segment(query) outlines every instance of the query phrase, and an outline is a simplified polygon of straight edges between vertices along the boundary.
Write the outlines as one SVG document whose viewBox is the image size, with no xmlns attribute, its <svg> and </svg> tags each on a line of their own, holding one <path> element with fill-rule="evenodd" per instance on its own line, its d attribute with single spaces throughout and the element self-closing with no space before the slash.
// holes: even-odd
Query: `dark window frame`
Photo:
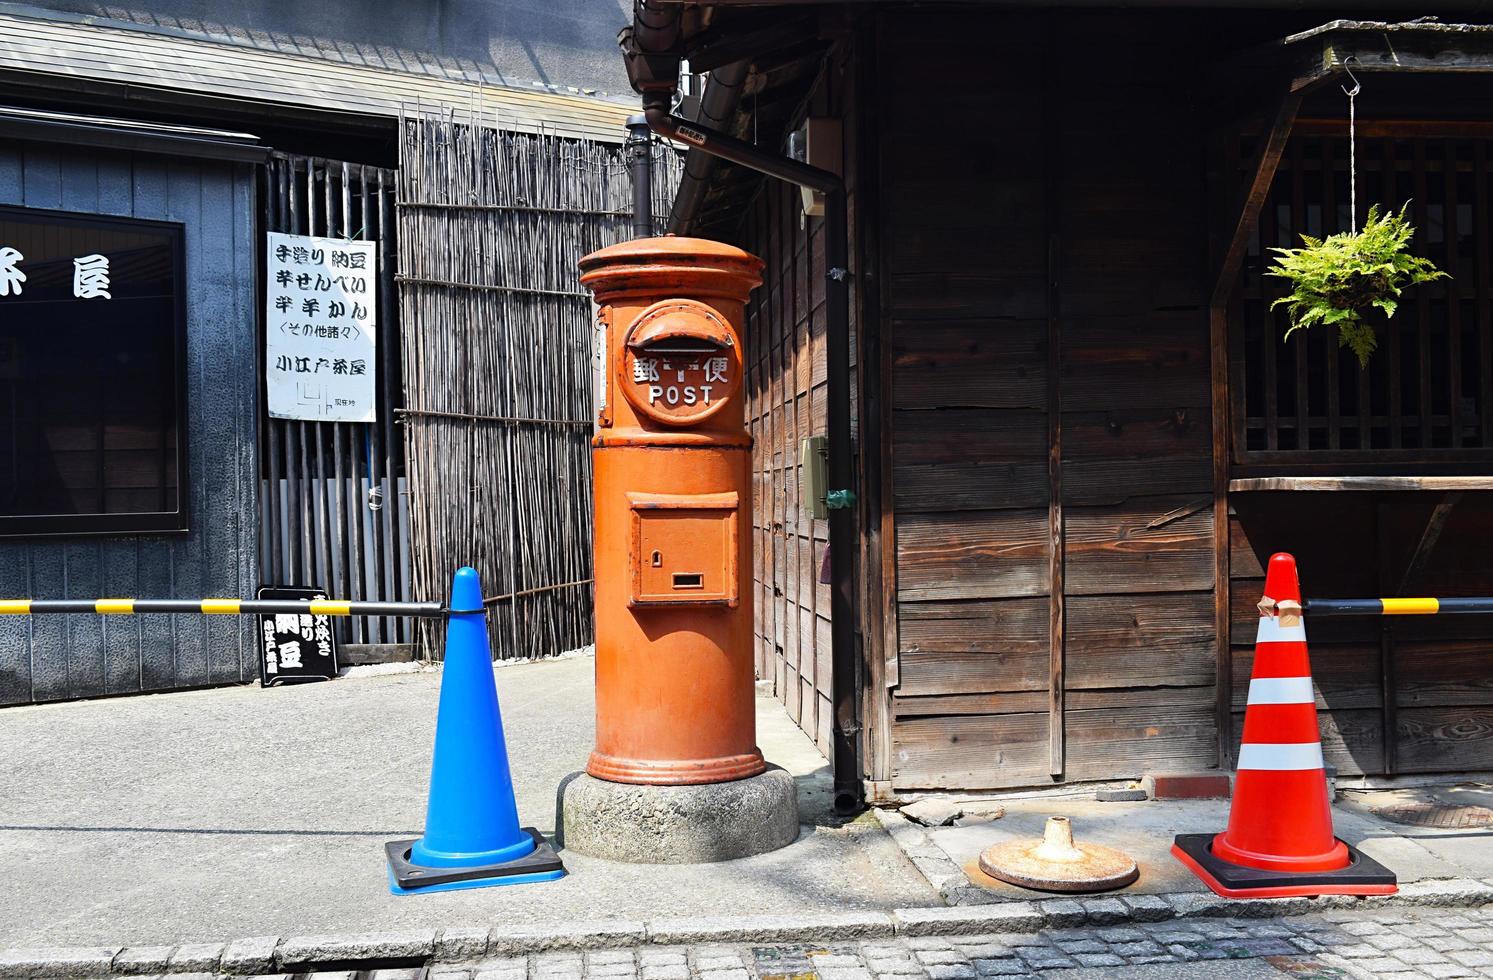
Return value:
<svg viewBox="0 0 1493 980">
<path fill-rule="evenodd" d="M 1493 459 L 1493 427 L 1481 423 L 1493 404 L 1493 388 L 1477 380 L 1456 390 L 1479 398 L 1475 409 L 1432 406 L 1421 426 L 1421 389 L 1434 392 L 1425 399 L 1451 398 L 1451 376 L 1479 363 L 1478 316 L 1487 316 L 1489 271 L 1477 269 L 1477 255 L 1455 255 L 1454 284 L 1437 283 L 1410 291 L 1398 316 L 1384 330 L 1368 375 L 1361 375 L 1350 354 L 1335 351 L 1332 331 L 1318 327 L 1297 334 L 1289 345 L 1277 345 L 1287 323 L 1283 309 L 1270 314 L 1266 307 L 1285 287 L 1263 276 L 1269 245 L 1296 245 L 1297 222 L 1308 221 L 1313 235 L 1347 229 L 1347 143 L 1341 120 L 1299 119 L 1266 199 L 1229 313 L 1230 463 L 1232 477 L 1295 473 L 1377 474 L 1400 470 L 1422 474 L 1485 473 Z M 1445 251 L 1468 236 L 1485 250 L 1493 226 L 1493 124 L 1478 122 L 1359 122 L 1360 218 L 1370 202 L 1394 206 L 1410 198 L 1417 236 L 1412 250 L 1447 266 Z M 1459 241 L 1449 244 L 1444 235 L 1429 243 L 1428 207 L 1446 219 L 1446 187 L 1462 187 L 1449 165 L 1469 175 L 1470 193 L 1455 190 L 1453 200 L 1472 211 L 1470 226 L 1453 216 Z M 1447 343 L 1458 332 L 1459 358 L 1453 368 Z M 1230 166 L 1246 157 L 1247 140 L 1235 147 Z M 1308 447 L 1296 445 L 1302 421 L 1309 428 Z M 1291 224 L 1278 224 L 1276 208 L 1284 209 Z M 1304 397 L 1312 399 L 1303 411 L 1293 405 Z M 1395 376 L 1393 396 L 1388 394 L 1386 377 Z M 1360 382 L 1372 389 L 1362 404 Z M 1260 348 L 1261 330 L 1269 343 Z"/>
<path fill-rule="evenodd" d="M 165 233 L 170 243 L 172 272 L 176 287 L 173 306 L 173 369 L 175 374 L 174 397 L 177 509 L 170 511 L 119 513 L 0 515 L 0 538 L 22 538 L 88 536 L 177 535 L 191 531 L 189 508 L 191 478 L 189 457 L 188 338 L 186 299 L 187 289 L 185 257 L 186 226 L 181 222 L 0 204 L 0 216 L 13 215 L 57 223 L 135 231 L 147 230 Z"/>
</svg>

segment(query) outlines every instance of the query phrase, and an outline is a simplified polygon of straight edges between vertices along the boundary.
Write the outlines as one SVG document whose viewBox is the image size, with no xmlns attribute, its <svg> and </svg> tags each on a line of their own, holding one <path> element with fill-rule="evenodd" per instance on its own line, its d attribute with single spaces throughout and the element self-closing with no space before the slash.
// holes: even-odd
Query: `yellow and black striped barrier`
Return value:
<svg viewBox="0 0 1493 980">
<path fill-rule="evenodd" d="M 0 615 L 79 614 L 128 615 L 161 613 L 176 614 L 243 615 L 306 614 L 324 616 L 401 616 L 431 618 L 469 611 L 447 609 L 443 604 L 434 602 L 388 602 L 332 600 L 244 600 L 232 598 L 173 599 L 100 598 L 53 600 L 27 599 L 0 599 Z"/>
<path fill-rule="evenodd" d="M 1312 599 L 1303 602 L 1303 611 L 1306 616 L 1331 617 L 1368 615 L 1399 616 L 1408 615 L 1493 614 L 1493 597 L 1427 598 L 1408 598 L 1339 599 Z"/>
</svg>

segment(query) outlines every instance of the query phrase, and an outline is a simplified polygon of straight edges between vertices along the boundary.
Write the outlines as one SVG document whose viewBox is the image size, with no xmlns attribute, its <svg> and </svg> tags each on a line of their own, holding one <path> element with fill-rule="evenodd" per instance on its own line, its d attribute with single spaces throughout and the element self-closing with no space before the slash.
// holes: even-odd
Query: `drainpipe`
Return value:
<svg viewBox="0 0 1493 980">
<path fill-rule="evenodd" d="M 652 131 L 644 115 L 638 114 L 628 117 L 626 125 L 629 135 L 624 145 L 629 159 L 633 212 L 632 231 L 634 238 L 645 238 L 654 235 L 651 185 L 652 181 Z"/>
<path fill-rule="evenodd" d="M 695 127 L 720 131 L 734 118 L 738 110 L 751 64 L 744 60 L 724 65 L 712 72 L 701 99 Z M 717 167 L 717 158 L 702 152 L 687 155 L 684 172 L 672 208 L 669 226 L 670 233 L 683 235 L 689 233 L 682 216 L 699 214 L 713 173 Z"/>
<path fill-rule="evenodd" d="M 858 746 L 860 727 L 857 693 L 858 663 L 855 651 L 853 579 L 856 544 L 854 534 L 855 501 L 851 435 L 848 236 L 847 204 L 844 183 L 838 175 L 758 148 L 750 143 L 672 115 L 669 110 L 672 92 L 660 96 L 660 89 L 644 91 L 644 115 L 654 132 L 709 154 L 790 183 L 822 192 L 825 196 L 826 306 L 827 323 L 829 483 L 828 495 L 831 578 L 833 742 L 834 805 L 837 812 L 848 815 L 864 807 Z"/>
</svg>

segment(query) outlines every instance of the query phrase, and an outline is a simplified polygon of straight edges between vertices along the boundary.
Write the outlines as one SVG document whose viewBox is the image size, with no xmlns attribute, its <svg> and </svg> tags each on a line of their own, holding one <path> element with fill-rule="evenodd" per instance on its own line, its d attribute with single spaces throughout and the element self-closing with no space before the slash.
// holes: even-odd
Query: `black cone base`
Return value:
<svg viewBox="0 0 1493 980">
<path fill-rule="evenodd" d="M 1350 862 L 1347 867 L 1333 871 L 1294 872 L 1256 869 L 1227 862 L 1211 853 L 1211 843 L 1216 834 L 1183 834 L 1176 837 L 1172 853 L 1202 879 L 1215 893 L 1232 898 L 1290 897 L 1324 895 L 1377 895 L 1392 894 L 1397 891 L 1397 878 L 1394 873 L 1348 844 Z"/>
<path fill-rule="evenodd" d="M 418 839 L 390 841 L 385 846 L 393 888 L 402 892 L 447 890 L 459 888 L 553 880 L 565 875 L 563 863 L 553 847 L 537 829 L 521 828 L 535 840 L 536 849 L 521 858 L 500 864 L 463 867 L 424 867 L 409 862 L 411 849 Z"/>
</svg>

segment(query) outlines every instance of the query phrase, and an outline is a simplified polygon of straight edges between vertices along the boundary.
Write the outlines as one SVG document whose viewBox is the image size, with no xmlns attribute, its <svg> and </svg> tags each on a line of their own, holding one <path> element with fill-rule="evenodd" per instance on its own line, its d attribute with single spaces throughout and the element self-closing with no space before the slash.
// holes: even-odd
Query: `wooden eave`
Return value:
<svg viewBox="0 0 1493 980">
<path fill-rule="evenodd" d="M 1292 68 L 1291 91 L 1304 91 L 1343 73 L 1350 65 L 1355 73 L 1493 73 L 1493 25 L 1447 24 L 1431 21 L 1397 23 L 1339 20 L 1283 39 L 1280 43 L 1286 49 Z"/>
<path fill-rule="evenodd" d="M 1449 24 L 1426 20 L 1397 23 L 1369 21 L 1336 20 L 1243 54 L 1231 63 L 1232 68 L 1248 70 L 1264 77 L 1274 92 L 1270 126 L 1249 169 L 1248 183 L 1230 213 L 1212 284 L 1213 308 L 1219 310 L 1227 306 L 1245 249 L 1304 97 L 1330 80 L 1345 77 L 1350 68 L 1356 74 L 1446 74 L 1493 73 L 1493 25 Z"/>
</svg>

